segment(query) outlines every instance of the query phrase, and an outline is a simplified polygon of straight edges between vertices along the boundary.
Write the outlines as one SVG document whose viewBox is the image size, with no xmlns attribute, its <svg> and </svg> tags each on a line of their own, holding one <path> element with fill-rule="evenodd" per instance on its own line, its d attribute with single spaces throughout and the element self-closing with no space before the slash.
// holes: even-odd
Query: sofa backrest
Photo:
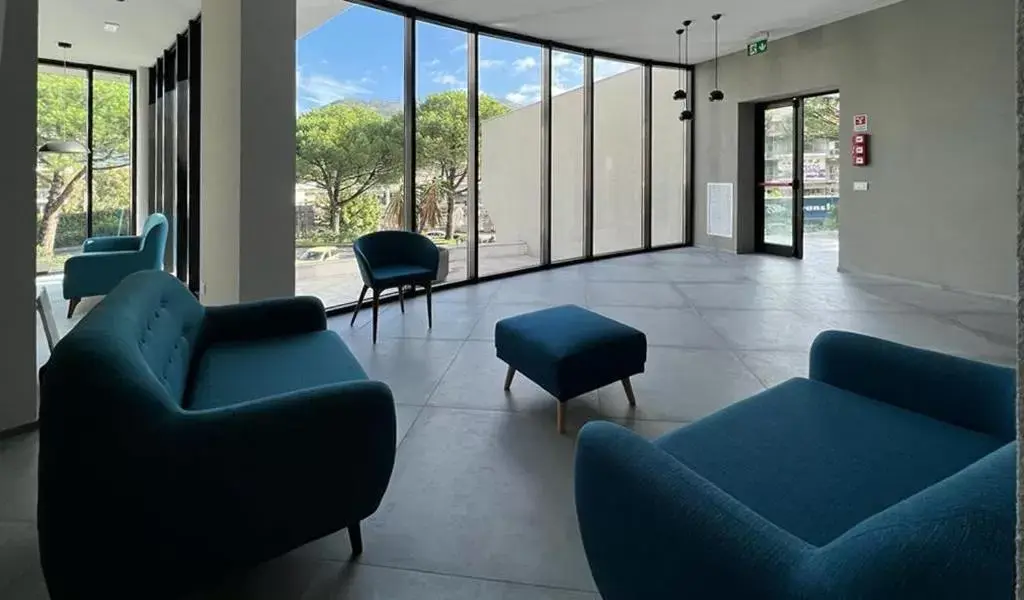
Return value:
<svg viewBox="0 0 1024 600">
<path fill-rule="evenodd" d="M 190 363 L 204 318 L 204 308 L 176 278 L 162 271 L 141 271 L 128 276 L 58 343 L 41 374 L 41 399 L 44 410 L 70 403 L 87 403 L 93 405 L 88 409 L 106 414 L 114 405 L 130 413 L 166 411 L 182 404 Z"/>
</svg>

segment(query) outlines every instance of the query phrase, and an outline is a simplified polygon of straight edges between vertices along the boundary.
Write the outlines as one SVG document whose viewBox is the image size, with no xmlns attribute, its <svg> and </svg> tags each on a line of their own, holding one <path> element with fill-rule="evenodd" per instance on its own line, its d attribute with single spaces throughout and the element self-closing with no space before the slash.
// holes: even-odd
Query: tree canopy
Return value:
<svg viewBox="0 0 1024 600">
<path fill-rule="evenodd" d="M 401 114 L 385 117 L 372 107 L 359 102 L 339 102 L 308 111 L 298 117 L 296 133 L 297 155 L 296 167 L 298 179 L 315 185 L 325 192 L 330 226 L 335 235 L 340 233 L 344 205 L 372 191 L 375 187 L 396 181 L 401 174 L 403 122 Z"/>
</svg>

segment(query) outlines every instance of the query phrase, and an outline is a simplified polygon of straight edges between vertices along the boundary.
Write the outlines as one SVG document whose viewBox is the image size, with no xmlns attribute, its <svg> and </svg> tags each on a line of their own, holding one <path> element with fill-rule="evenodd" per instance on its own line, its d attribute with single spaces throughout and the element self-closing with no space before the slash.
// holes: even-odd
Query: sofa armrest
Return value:
<svg viewBox="0 0 1024 600">
<path fill-rule="evenodd" d="M 82 248 L 84 253 L 114 251 L 137 251 L 141 248 L 142 238 L 138 236 L 104 236 L 90 238 L 85 241 Z"/>
<path fill-rule="evenodd" d="M 204 323 L 204 330 L 208 341 L 213 342 L 256 340 L 271 337 L 300 334 L 325 330 L 327 325 L 324 306 L 318 298 L 307 296 L 302 297 L 271 299 L 253 302 L 207 308 Z"/>
<path fill-rule="evenodd" d="M 611 600 L 642 598 L 789 598 L 790 576 L 812 549 L 806 543 L 775 526 L 659 448 L 622 427 L 606 422 L 587 423 L 579 434 L 575 465 L 575 488 L 577 515 L 590 568 L 603 598 Z"/>
<path fill-rule="evenodd" d="M 182 455 L 182 475 L 196 486 L 197 502 L 203 503 L 205 515 L 227 529 L 279 522 L 283 526 L 291 522 L 297 531 L 322 528 L 320 536 L 368 516 L 375 511 L 389 482 L 395 458 L 396 430 L 394 404 L 390 388 L 378 381 L 355 381 L 321 386 L 214 409 L 182 412 L 178 444 Z M 298 515 L 295 509 L 280 512 L 283 507 L 302 508 Z"/>
<path fill-rule="evenodd" d="M 1014 439 L 1016 384 L 1012 369 L 907 346 L 851 332 L 827 331 L 818 335 L 811 348 L 809 378 L 959 426 L 999 437 L 1005 441 Z"/>
<path fill-rule="evenodd" d="M 137 271 L 147 269 L 140 252 L 132 251 L 97 251 L 70 257 L 66 260 L 64 265 L 63 294 L 65 298 L 84 297 L 107 294 L 126 276 Z"/>
</svg>

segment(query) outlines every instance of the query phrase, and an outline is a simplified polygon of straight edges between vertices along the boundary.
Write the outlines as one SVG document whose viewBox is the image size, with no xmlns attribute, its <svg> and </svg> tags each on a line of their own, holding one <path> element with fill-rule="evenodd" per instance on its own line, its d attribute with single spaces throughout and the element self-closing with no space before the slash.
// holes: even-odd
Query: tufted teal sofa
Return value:
<svg viewBox="0 0 1024 600">
<path fill-rule="evenodd" d="M 232 569 L 249 566 L 346 527 L 356 554 L 361 550 L 359 523 L 377 509 L 392 473 L 395 448 L 395 416 L 391 392 L 383 383 L 371 381 L 339 337 L 327 329 L 323 306 L 314 298 L 285 299 L 205 309 L 173 276 L 156 270 L 130 274 L 59 343 L 41 373 L 38 526 L 42 564 L 51 598 L 168 598 L 210 582 Z"/>
</svg>

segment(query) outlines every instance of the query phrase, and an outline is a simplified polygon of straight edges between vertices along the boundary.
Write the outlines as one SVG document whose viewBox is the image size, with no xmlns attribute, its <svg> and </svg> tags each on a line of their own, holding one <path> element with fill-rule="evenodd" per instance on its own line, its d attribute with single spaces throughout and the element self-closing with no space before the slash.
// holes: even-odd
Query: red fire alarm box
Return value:
<svg viewBox="0 0 1024 600">
<path fill-rule="evenodd" d="M 851 150 L 853 161 L 853 166 L 866 166 L 870 164 L 869 146 L 870 134 L 861 133 L 853 135 L 852 139 Z"/>
</svg>

